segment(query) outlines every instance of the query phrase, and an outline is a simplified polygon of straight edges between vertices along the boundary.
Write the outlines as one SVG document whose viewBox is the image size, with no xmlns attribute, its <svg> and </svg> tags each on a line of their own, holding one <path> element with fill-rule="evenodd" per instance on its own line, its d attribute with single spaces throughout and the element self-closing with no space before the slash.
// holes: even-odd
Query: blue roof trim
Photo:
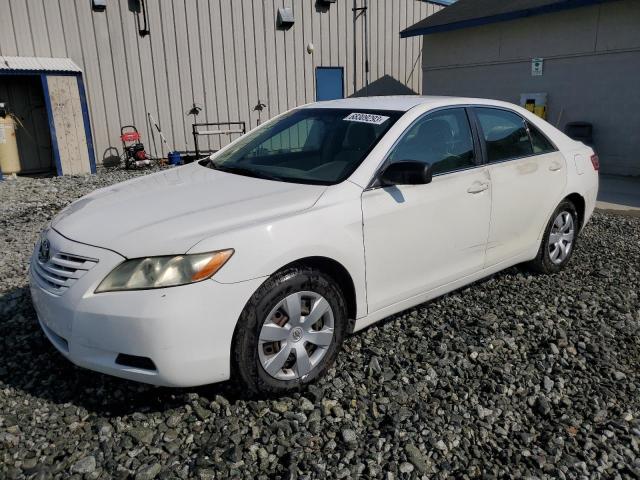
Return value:
<svg viewBox="0 0 640 480">
<path fill-rule="evenodd" d="M 444 7 L 449 6 L 456 2 L 458 0 L 422 0 L 426 2 L 424 3 L 429 3 Z"/>
<path fill-rule="evenodd" d="M 79 75 L 80 72 L 61 71 L 51 70 L 21 70 L 17 69 L 13 70 L 4 69 L 0 69 L 0 76 L 38 76 L 44 74 L 44 75 L 67 76 L 72 76 Z"/>
<path fill-rule="evenodd" d="M 92 174 L 96 174 L 96 167 L 95 152 L 93 143 L 91 127 L 85 88 L 83 78 L 80 73 L 77 77 L 77 81 L 80 99 L 81 108 L 87 145 L 90 164 L 90 170 Z"/>
<path fill-rule="evenodd" d="M 401 38 L 407 38 L 411 37 L 468 28 L 495 23 L 545 14 L 603 3 L 611 0 L 568 0 L 560 3 L 553 3 L 548 5 L 490 16 L 477 18 L 445 24 L 412 29 L 411 27 L 399 33 Z"/>
</svg>

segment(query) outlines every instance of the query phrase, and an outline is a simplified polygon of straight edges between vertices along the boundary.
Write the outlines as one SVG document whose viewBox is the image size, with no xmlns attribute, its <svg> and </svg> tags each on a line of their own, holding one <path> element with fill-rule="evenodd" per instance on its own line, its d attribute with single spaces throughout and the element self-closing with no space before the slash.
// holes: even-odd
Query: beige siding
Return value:
<svg viewBox="0 0 640 480">
<path fill-rule="evenodd" d="M 547 59 L 615 52 L 625 50 L 640 48 L 640 2 L 633 0 L 624 0 L 510 21 L 490 24 L 477 27 L 424 36 L 424 49 L 429 53 L 423 56 L 423 69 L 428 70 L 461 66 L 528 61 L 534 57 L 543 57 Z"/>
<path fill-rule="evenodd" d="M 562 129 L 569 121 L 586 121 L 593 124 L 595 146 L 601 159 L 601 173 L 640 175 L 640 163 L 637 152 L 640 147 L 640 96 L 635 94 L 640 77 L 640 3 L 636 0 L 620 0 L 560 12 L 425 36 L 423 63 L 423 93 L 430 94 L 494 98 L 519 103 L 521 93 L 543 92 L 548 94 L 547 119 Z M 531 75 L 531 58 L 544 57 L 544 75 L 535 77 Z"/>
<path fill-rule="evenodd" d="M 106 13 L 92 13 L 89 0 L 0 0 L 0 55 L 71 57 L 83 70 L 97 161 L 109 158 L 119 146 L 120 125 L 135 124 L 142 133 L 148 150 L 154 155 L 166 155 L 167 149 L 148 121 L 147 111 L 158 121 L 171 147 L 180 150 L 194 149 L 191 128 L 193 117 L 185 115 L 194 103 L 203 108 L 198 118 L 200 122 L 245 121 L 250 129 L 256 126 L 259 113 L 253 110 L 258 100 L 267 105 L 261 116 L 263 121 L 290 108 L 315 100 L 315 67 L 320 66 L 344 66 L 345 95 L 362 94 L 365 80 L 363 15 L 353 24 L 353 0 L 339 0 L 325 11 L 313 0 L 153 0 L 148 2 L 151 35 L 143 38 L 137 34 L 134 14 L 128 10 L 128 0 L 109 0 Z M 405 93 L 420 91 L 420 39 L 399 39 L 400 30 L 420 20 L 433 11 L 425 2 L 414 0 L 368 0 L 369 81 L 375 86 L 378 79 L 384 78 L 383 88 L 373 91 L 387 93 L 406 85 Z M 283 31 L 276 28 L 277 8 L 284 6 L 293 8 L 296 22 L 290 30 Z M 203 148 L 218 149 L 230 139 L 213 137 L 202 141 Z M 305 47 L 313 42 L 314 54 L 308 54 Z M 358 57 L 353 57 L 354 32 Z M 357 7 L 363 6 L 366 0 L 356 0 Z"/>
</svg>

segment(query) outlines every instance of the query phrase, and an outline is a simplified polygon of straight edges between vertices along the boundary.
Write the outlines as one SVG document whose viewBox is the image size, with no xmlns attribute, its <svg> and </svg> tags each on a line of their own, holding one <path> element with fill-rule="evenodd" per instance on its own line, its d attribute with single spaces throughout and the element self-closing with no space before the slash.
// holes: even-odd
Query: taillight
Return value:
<svg viewBox="0 0 640 480">
<path fill-rule="evenodd" d="M 591 157 L 591 161 L 594 169 L 595 171 L 599 171 L 600 166 L 598 154 L 593 154 Z"/>
</svg>

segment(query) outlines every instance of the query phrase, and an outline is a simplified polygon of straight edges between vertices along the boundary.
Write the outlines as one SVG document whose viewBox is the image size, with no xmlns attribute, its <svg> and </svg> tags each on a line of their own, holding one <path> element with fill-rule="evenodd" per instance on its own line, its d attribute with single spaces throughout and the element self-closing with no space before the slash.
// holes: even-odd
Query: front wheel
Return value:
<svg viewBox="0 0 640 480">
<path fill-rule="evenodd" d="M 563 269 L 568 263 L 572 255 L 578 235 L 579 224 L 577 212 L 573 203 L 565 199 L 557 208 L 552 215 L 543 236 L 541 246 L 535 259 L 527 264 L 534 270 L 543 273 L 556 273 Z"/>
<path fill-rule="evenodd" d="M 340 290 L 332 279 L 321 272 L 305 267 L 292 267 L 274 275 L 263 284 L 253 296 L 241 314 L 233 344 L 235 369 L 241 383 L 254 393 L 286 393 L 296 390 L 320 377 L 334 361 L 344 338 L 347 316 L 346 303 Z"/>
</svg>

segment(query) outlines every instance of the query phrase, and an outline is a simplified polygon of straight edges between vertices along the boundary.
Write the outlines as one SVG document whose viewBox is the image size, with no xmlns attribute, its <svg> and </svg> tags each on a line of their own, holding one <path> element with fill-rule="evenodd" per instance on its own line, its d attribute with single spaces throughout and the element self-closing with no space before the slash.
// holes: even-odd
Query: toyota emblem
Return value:
<svg viewBox="0 0 640 480">
<path fill-rule="evenodd" d="M 42 240 L 40 244 L 38 258 L 43 262 L 48 262 L 50 258 L 50 243 L 48 239 L 44 238 Z"/>
</svg>

